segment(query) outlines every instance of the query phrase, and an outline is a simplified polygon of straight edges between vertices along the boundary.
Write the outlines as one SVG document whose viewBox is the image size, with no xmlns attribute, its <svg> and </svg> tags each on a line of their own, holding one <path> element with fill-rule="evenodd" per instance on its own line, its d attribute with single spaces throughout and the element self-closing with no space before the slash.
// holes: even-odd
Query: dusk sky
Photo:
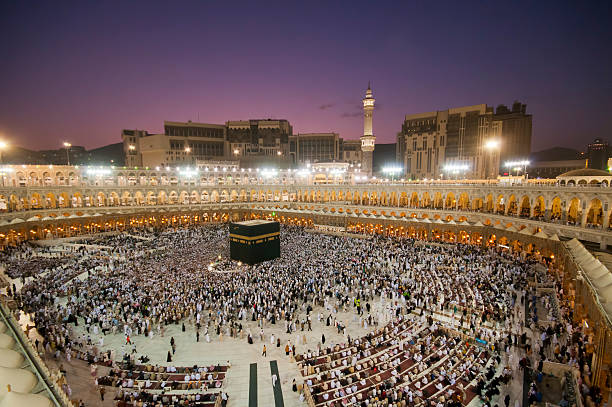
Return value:
<svg viewBox="0 0 612 407">
<path fill-rule="evenodd" d="M 64 140 L 91 148 L 120 141 L 121 128 L 162 132 L 164 120 L 216 123 L 253 118 L 285 118 L 292 123 L 294 132 L 337 132 L 345 139 L 357 139 L 362 133 L 361 99 L 370 79 L 377 105 L 374 114 L 374 131 L 378 143 L 393 143 L 405 115 L 481 103 L 495 106 L 521 100 L 533 116 L 532 152 L 557 145 L 582 149 L 597 136 L 612 141 L 612 15 L 610 2 L 400 2 L 369 1 L 323 2 L 207 2 L 65 1 L 55 2 L 3 1 L 0 7 L 0 137 L 12 144 L 34 149 L 58 148 Z"/>
</svg>

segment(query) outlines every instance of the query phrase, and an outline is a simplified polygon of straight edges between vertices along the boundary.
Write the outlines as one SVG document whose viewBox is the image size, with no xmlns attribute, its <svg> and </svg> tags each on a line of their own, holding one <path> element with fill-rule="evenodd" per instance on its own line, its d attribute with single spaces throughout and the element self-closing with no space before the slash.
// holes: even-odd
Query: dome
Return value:
<svg viewBox="0 0 612 407">
<path fill-rule="evenodd" d="M 608 177 L 612 176 L 612 173 L 603 170 L 588 168 L 582 168 L 580 169 L 572 170 L 564 173 L 556 177 L 558 178 L 575 177 L 586 176 L 593 177 L 591 176 L 598 177 Z"/>
</svg>

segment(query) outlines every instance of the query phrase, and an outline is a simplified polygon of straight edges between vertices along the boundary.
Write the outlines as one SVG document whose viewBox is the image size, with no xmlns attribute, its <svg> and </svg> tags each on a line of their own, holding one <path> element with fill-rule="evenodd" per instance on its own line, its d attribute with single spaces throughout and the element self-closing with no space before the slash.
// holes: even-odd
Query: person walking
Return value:
<svg viewBox="0 0 612 407">
<path fill-rule="evenodd" d="M 267 351 L 265 343 L 263 346 L 262 356 L 266 357 L 267 355 Z"/>
</svg>

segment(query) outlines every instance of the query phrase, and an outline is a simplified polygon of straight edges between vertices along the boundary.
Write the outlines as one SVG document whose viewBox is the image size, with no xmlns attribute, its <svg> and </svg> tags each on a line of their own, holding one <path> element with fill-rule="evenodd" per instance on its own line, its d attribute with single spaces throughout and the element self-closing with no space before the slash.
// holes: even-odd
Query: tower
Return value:
<svg viewBox="0 0 612 407">
<path fill-rule="evenodd" d="M 372 91 L 369 82 L 365 98 L 363 99 L 364 119 L 364 132 L 362 137 L 360 138 L 361 142 L 362 157 L 361 170 L 371 176 L 372 174 L 373 153 L 375 146 L 375 136 L 373 135 L 372 118 L 375 100 L 373 97 Z"/>
</svg>

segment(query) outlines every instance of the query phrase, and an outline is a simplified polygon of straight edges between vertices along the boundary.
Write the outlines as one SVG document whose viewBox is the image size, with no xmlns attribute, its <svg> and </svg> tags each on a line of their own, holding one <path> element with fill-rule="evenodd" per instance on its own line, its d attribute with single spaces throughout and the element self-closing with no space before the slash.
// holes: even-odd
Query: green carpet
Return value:
<svg viewBox="0 0 612 407">
<path fill-rule="evenodd" d="M 278 370 L 278 366 L 276 361 L 270 361 L 270 365 L 271 375 L 276 375 L 278 379 L 275 386 L 273 387 L 275 403 L 275 407 L 284 407 L 284 403 L 283 399 L 282 390 L 279 372 Z"/>
<path fill-rule="evenodd" d="M 250 370 L 249 393 L 249 407 L 257 407 L 257 364 L 253 362 L 250 366 Z"/>
</svg>

